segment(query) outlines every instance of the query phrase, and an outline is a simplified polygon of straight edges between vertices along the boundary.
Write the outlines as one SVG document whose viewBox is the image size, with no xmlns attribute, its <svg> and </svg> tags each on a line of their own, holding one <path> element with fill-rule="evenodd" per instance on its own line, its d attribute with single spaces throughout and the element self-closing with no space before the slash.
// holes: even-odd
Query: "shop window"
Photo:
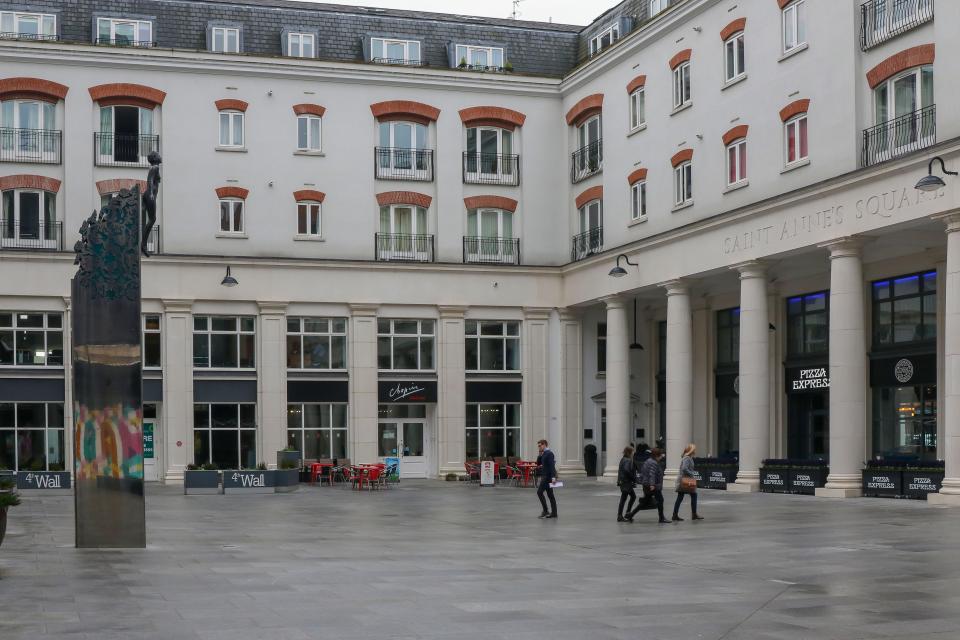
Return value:
<svg viewBox="0 0 960 640">
<path fill-rule="evenodd" d="M 875 349 L 913 343 L 935 342 L 936 338 L 936 315 L 937 303 L 936 296 L 937 276 L 935 271 L 909 275 L 872 282 L 873 318 L 873 342 Z"/>
<path fill-rule="evenodd" d="M 521 404 L 466 404 L 466 445 L 465 454 L 467 460 L 475 460 L 502 457 L 520 457 L 521 419 Z"/>
<path fill-rule="evenodd" d="M 194 316 L 193 355 L 195 368 L 255 369 L 255 318 L 248 316 Z"/>
<path fill-rule="evenodd" d="M 147 314 L 143 316 L 143 368 L 161 368 L 162 364 L 161 329 L 161 319 L 159 314 Z"/>
<path fill-rule="evenodd" d="M 256 449 L 256 403 L 195 403 L 194 408 L 194 464 L 214 463 L 219 469 L 253 469 L 257 466 Z"/>
<path fill-rule="evenodd" d="M 290 317 L 287 321 L 287 369 L 334 370 L 346 370 L 346 320 L 342 318 Z"/>
<path fill-rule="evenodd" d="M 520 371 L 520 322 L 466 320 L 465 325 L 465 351 L 467 371 Z"/>
<path fill-rule="evenodd" d="M 37 367 L 50 366 L 63 367 L 63 318 L 61 313 L 0 312 L 0 366 L 14 366 Z"/>
<path fill-rule="evenodd" d="M 300 451 L 303 460 L 332 459 L 347 458 L 347 404 L 322 404 L 288 404 L 287 446 Z"/>
<path fill-rule="evenodd" d="M 606 345 L 607 337 L 606 335 L 607 327 L 606 323 L 597 323 L 597 373 L 602 374 L 606 372 Z"/>
<path fill-rule="evenodd" d="M 827 354 L 829 341 L 829 292 L 824 291 L 805 295 L 788 298 L 787 303 L 787 352 L 790 357 L 822 354 Z"/>
<path fill-rule="evenodd" d="M 18 403 L 0 403 L 0 470 L 31 471 L 65 471 L 64 403 L 36 403 L 20 402 Z"/>
<path fill-rule="evenodd" d="M 716 342 L 716 361 L 718 366 L 725 365 L 736 365 L 739 361 L 739 338 L 740 308 L 733 308 L 725 310 L 718 311 L 716 317 Z"/>
<path fill-rule="evenodd" d="M 431 320 L 378 319 L 378 366 L 380 370 L 434 370 L 435 322 Z"/>
<path fill-rule="evenodd" d="M 873 456 L 877 458 L 908 460 L 935 460 L 937 456 L 937 386 L 933 384 L 913 384 L 915 385 L 892 387 L 873 387 Z"/>
</svg>

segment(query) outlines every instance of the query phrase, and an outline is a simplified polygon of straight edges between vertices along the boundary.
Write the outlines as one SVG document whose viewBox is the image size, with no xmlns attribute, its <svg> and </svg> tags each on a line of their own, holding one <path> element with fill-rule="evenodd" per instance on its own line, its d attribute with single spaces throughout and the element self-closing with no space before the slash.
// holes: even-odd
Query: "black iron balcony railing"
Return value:
<svg viewBox="0 0 960 640">
<path fill-rule="evenodd" d="M 162 253 L 160 229 L 160 225 L 155 225 L 151 230 L 147 240 L 147 249 L 152 254 L 158 254 Z"/>
<path fill-rule="evenodd" d="M 378 64 L 405 66 L 424 67 L 429 66 L 429 61 L 398 58 L 375 57 L 371 59 L 371 62 Z"/>
<path fill-rule="evenodd" d="M 603 231 L 602 227 L 596 227 L 574 236 L 572 240 L 571 257 L 571 262 L 575 262 L 595 253 L 602 251 L 603 243 Z"/>
<path fill-rule="evenodd" d="M 433 158 L 433 150 L 426 149 L 375 147 L 375 166 L 377 179 L 385 179 L 423 181 L 432 181 L 434 173 Z"/>
<path fill-rule="evenodd" d="M 931 146 L 936 143 L 936 104 L 877 125 L 863 131 L 861 166 L 866 167 Z"/>
<path fill-rule="evenodd" d="M 0 128 L 0 162 L 40 163 L 61 164 L 61 131 L 57 130 L 6 128 Z"/>
<path fill-rule="evenodd" d="M 146 41 L 134 40 L 123 37 L 117 37 L 111 38 L 97 37 L 94 44 L 101 45 L 118 46 L 131 47 L 148 48 L 157 46 L 157 41 Z"/>
<path fill-rule="evenodd" d="M 602 138 L 579 149 L 572 154 L 571 173 L 571 182 L 576 183 L 584 179 L 601 171 L 603 162 Z"/>
<path fill-rule="evenodd" d="M 520 265 L 520 246 L 518 238 L 502 238 L 469 236 L 463 238 L 463 263 L 487 264 Z"/>
<path fill-rule="evenodd" d="M 17 32 L 0 32 L 0 39 L 7 40 L 21 40 L 44 41 L 57 41 L 60 39 L 58 35 L 54 34 L 41 34 Z"/>
<path fill-rule="evenodd" d="M 395 234 L 375 233 L 375 251 L 377 260 L 382 261 L 433 262 L 434 258 L 434 235 Z"/>
<path fill-rule="evenodd" d="M 916 27 L 930 21 L 934 18 L 934 0 L 869 0 L 861 5 L 861 49 L 865 51 L 878 44 L 895 37 Z"/>
<path fill-rule="evenodd" d="M 97 166 L 114 167 L 145 167 L 149 166 L 147 158 L 151 151 L 160 151 L 159 135 L 114 134 L 110 133 L 94 133 L 94 161 Z"/>
<path fill-rule="evenodd" d="M 61 222 L 46 222 L 39 220 L 29 221 L 22 217 L 18 220 L 13 218 L 0 219 L 0 249 L 36 250 L 51 251 L 63 251 L 62 243 Z"/>
<path fill-rule="evenodd" d="M 463 152 L 463 182 L 469 184 L 486 184 L 515 186 L 520 184 L 520 168 L 519 155 L 512 155 Z"/>
</svg>

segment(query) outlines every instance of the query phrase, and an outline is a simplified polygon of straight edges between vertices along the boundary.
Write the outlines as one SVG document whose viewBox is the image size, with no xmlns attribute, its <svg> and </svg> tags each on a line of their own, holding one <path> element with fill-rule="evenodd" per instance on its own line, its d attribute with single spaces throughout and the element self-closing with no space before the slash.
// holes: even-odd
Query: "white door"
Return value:
<svg viewBox="0 0 960 640">
<path fill-rule="evenodd" d="M 154 482 L 159 480 L 156 462 L 156 432 L 155 434 L 156 420 L 143 420 L 143 450 L 144 480 L 148 482 Z"/>
<path fill-rule="evenodd" d="M 404 420 L 400 421 L 381 422 L 378 424 L 379 446 L 380 457 L 396 457 L 400 459 L 400 467 L 399 472 L 401 478 L 428 478 L 428 457 L 427 446 L 429 441 L 426 422 L 421 420 Z"/>
</svg>

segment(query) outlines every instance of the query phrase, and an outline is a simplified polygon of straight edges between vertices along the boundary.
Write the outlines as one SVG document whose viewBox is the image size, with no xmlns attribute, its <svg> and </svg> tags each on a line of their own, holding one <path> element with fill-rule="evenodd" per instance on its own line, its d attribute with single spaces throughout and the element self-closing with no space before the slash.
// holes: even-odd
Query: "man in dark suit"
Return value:
<svg viewBox="0 0 960 640">
<path fill-rule="evenodd" d="M 537 458 L 537 463 L 540 470 L 540 479 L 537 494 L 542 506 L 542 512 L 539 518 L 558 518 L 557 505 L 553 490 L 550 486 L 551 483 L 556 483 L 557 475 L 554 453 L 548 448 L 548 442 L 544 439 L 538 440 L 538 448 L 539 454 Z M 546 493 L 550 503 L 550 511 L 548 511 L 544 493 Z"/>
</svg>

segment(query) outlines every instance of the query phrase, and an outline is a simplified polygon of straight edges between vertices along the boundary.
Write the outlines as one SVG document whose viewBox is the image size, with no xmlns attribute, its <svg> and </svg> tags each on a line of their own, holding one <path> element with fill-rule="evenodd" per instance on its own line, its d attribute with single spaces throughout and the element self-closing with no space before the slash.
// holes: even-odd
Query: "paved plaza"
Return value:
<svg viewBox="0 0 960 640">
<path fill-rule="evenodd" d="M 638 639 L 857 639 L 950 640 L 960 637 L 960 511 L 905 500 L 859 499 L 841 502 L 800 496 L 739 495 L 713 491 L 701 492 L 702 521 L 657 526 L 654 512 L 641 513 L 634 524 L 615 523 L 617 489 L 611 485 L 580 479 L 559 491 L 560 519 L 541 521 L 534 490 L 508 487 L 494 489 L 435 481 L 404 481 L 401 487 L 374 493 L 306 486 L 294 494 L 259 496 L 184 496 L 175 487 L 149 487 L 147 499 L 148 548 L 144 551 L 79 551 L 73 548 L 72 497 L 30 495 L 11 514 L 8 536 L 0 550 L 0 639 L 9 640 L 57 638 L 98 639 L 387 639 L 525 640 Z"/>
</svg>

